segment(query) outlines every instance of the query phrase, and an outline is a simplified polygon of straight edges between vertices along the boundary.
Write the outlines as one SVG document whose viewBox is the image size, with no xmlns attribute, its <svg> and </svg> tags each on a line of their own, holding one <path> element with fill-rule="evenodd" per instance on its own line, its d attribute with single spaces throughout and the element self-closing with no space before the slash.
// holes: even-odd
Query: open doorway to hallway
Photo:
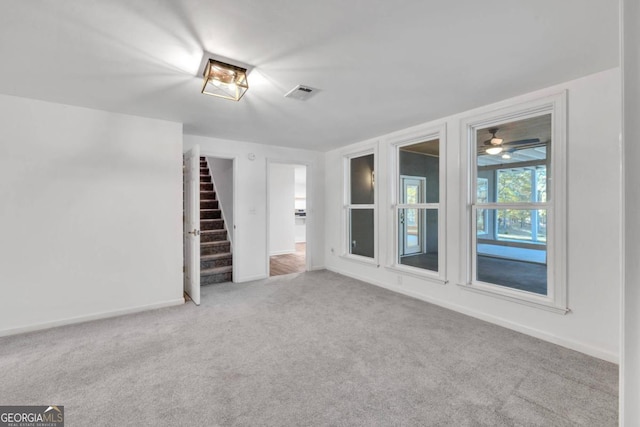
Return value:
<svg viewBox="0 0 640 427">
<path fill-rule="evenodd" d="M 306 256 L 307 234 L 306 226 L 307 216 L 307 167 L 303 165 L 276 163 L 271 163 L 269 169 L 269 275 L 273 276 L 306 271 Z"/>
</svg>

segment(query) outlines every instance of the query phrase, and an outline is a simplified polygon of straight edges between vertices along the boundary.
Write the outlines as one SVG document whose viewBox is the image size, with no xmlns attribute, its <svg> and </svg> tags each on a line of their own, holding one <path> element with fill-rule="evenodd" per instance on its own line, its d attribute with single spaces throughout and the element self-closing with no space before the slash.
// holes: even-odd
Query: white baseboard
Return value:
<svg viewBox="0 0 640 427">
<path fill-rule="evenodd" d="M 269 256 L 275 256 L 279 255 L 292 254 L 296 253 L 295 247 L 294 249 L 288 250 L 290 249 L 284 250 L 271 252 Z"/>
<path fill-rule="evenodd" d="M 157 303 L 117 310 L 104 312 L 58 320 L 54 321 L 35 324 L 22 327 L 0 330 L 0 337 L 48 329 L 55 327 L 114 317 L 167 307 L 185 304 L 184 298 L 180 298 L 173 300 L 165 301 Z"/>
<path fill-rule="evenodd" d="M 327 268 L 323 265 L 319 266 L 311 266 L 309 270 L 310 271 L 315 271 L 324 270 Z"/>
<path fill-rule="evenodd" d="M 616 364 L 619 364 L 619 355 L 609 351 L 595 347 L 573 340 L 564 338 L 508 320 L 482 312 L 425 295 L 410 291 L 397 286 L 383 283 L 372 279 L 348 272 L 332 267 L 326 267 L 327 270 L 349 277 L 411 297 L 436 305 L 494 324 L 567 348 Z"/>
</svg>

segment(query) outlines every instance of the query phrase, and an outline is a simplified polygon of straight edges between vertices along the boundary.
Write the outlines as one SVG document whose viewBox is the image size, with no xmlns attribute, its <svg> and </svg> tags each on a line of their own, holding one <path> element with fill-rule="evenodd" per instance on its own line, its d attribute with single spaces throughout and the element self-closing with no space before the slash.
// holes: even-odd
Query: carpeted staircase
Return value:
<svg viewBox="0 0 640 427">
<path fill-rule="evenodd" d="M 224 221 L 222 217 L 221 210 L 212 181 L 206 157 L 200 157 L 200 212 L 201 272 L 201 285 L 206 285 L 232 281 L 232 258 L 231 247 Z"/>
</svg>

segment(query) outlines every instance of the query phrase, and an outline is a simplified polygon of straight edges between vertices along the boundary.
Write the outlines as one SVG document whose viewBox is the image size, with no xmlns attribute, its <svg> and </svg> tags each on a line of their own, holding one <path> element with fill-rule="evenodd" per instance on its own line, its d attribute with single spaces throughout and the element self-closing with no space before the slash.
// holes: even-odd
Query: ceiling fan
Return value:
<svg viewBox="0 0 640 427">
<path fill-rule="evenodd" d="M 515 147 L 523 145 L 531 145 L 540 143 L 540 138 L 535 138 L 525 139 L 507 142 L 504 142 L 503 138 L 498 138 L 496 135 L 500 128 L 491 128 L 487 130 L 492 134 L 492 137 L 483 143 L 484 153 L 491 155 L 496 155 L 506 150 L 509 152 L 515 151 Z"/>
</svg>

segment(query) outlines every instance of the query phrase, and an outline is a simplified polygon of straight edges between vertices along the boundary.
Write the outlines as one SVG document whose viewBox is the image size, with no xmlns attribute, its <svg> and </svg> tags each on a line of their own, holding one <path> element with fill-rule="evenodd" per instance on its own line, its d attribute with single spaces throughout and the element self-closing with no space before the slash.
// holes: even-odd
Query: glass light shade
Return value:
<svg viewBox="0 0 640 427">
<path fill-rule="evenodd" d="M 248 84 L 247 80 L 246 69 L 212 59 L 209 59 L 204 71 L 204 81 L 202 93 L 227 99 L 238 101 L 248 89 Z"/>
<path fill-rule="evenodd" d="M 486 149 L 486 153 L 491 155 L 495 155 L 501 153 L 503 150 L 503 148 L 499 146 L 495 147 L 491 147 Z"/>
</svg>

